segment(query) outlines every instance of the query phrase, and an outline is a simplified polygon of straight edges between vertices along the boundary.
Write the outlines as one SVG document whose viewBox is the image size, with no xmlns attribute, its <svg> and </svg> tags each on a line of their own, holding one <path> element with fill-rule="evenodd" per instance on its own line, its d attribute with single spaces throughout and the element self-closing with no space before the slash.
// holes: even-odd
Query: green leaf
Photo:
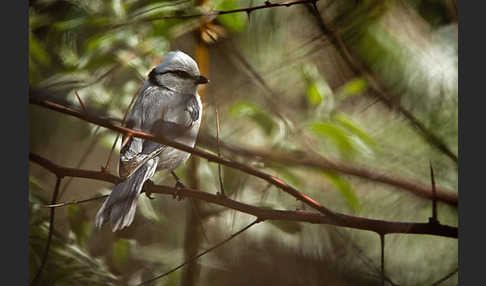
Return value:
<svg viewBox="0 0 486 286">
<path fill-rule="evenodd" d="M 70 30 L 75 29 L 79 27 L 85 23 L 86 19 L 85 17 L 77 17 L 79 18 L 68 19 L 70 20 L 62 21 L 58 22 L 53 25 L 57 30 L 62 31 Z"/>
<path fill-rule="evenodd" d="M 339 113 L 335 115 L 334 114 L 333 118 L 335 121 L 355 135 L 360 139 L 371 147 L 377 146 L 374 140 L 354 122 L 344 114 L 343 113 Z"/>
<path fill-rule="evenodd" d="M 231 31 L 236 32 L 240 32 L 244 30 L 246 26 L 247 22 L 247 15 L 243 12 L 241 13 L 234 13 L 222 15 L 217 16 L 217 19 L 220 23 Z M 236 0 L 223 0 L 216 5 L 216 9 L 223 11 L 237 9 L 238 7 Z"/>
<path fill-rule="evenodd" d="M 355 193 L 351 187 L 351 185 L 341 176 L 335 173 L 321 171 L 324 175 L 336 188 L 344 198 L 350 207 L 355 211 L 359 211 L 359 200 Z"/>
<path fill-rule="evenodd" d="M 310 129 L 315 133 L 325 140 L 330 142 L 335 145 L 340 153 L 344 156 L 349 156 L 353 155 L 356 151 L 353 145 L 352 139 L 348 133 L 342 128 L 334 123 L 330 122 L 316 122 L 310 125 Z"/>
<path fill-rule="evenodd" d="M 47 52 L 43 45 L 39 42 L 38 41 L 32 33 L 29 33 L 29 56 L 39 64 L 42 65 L 46 66 L 50 64 L 51 60 L 48 53 Z"/>
<path fill-rule="evenodd" d="M 345 97 L 347 96 L 360 94 L 364 92 L 368 86 L 366 81 L 362 78 L 355 78 L 357 79 L 350 80 L 339 89 L 338 94 L 339 97 Z"/>
<path fill-rule="evenodd" d="M 300 232 L 302 229 L 302 227 L 300 223 L 292 221 L 291 221 L 270 220 L 267 222 L 269 223 L 280 229 L 282 231 L 289 234 L 294 234 Z"/>
<path fill-rule="evenodd" d="M 230 107 L 228 111 L 231 116 L 242 117 L 249 117 L 260 126 L 266 135 L 271 135 L 272 131 L 278 128 L 278 126 L 274 119 L 258 106 L 252 103 L 246 102 L 237 102 Z"/>
<path fill-rule="evenodd" d="M 308 85 L 307 90 L 307 100 L 310 105 L 314 107 L 320 105 L 322 102 L 324 97 L 324 93 L 322 89 L 317 83 L 313 82 Z"/>
</svg>

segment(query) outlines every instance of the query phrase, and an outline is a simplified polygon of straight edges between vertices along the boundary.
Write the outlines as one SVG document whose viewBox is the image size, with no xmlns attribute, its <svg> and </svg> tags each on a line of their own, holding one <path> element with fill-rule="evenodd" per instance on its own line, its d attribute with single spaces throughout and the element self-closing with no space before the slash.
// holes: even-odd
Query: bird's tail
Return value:
<svg viewBox="0 0 486 286">
<path fill-rule="evenodd" d="M 145 181 L 153 175 L 156 165 L 146 163 L 124 181 L 116 185 L 97 213 L 95 223 L 96 227 L 100 228 L 109 220 L 111 220 L 112 232 L 122 229 L 130 225 L 134 218 L 137 204 L 137 200 Z"/>
</svg>

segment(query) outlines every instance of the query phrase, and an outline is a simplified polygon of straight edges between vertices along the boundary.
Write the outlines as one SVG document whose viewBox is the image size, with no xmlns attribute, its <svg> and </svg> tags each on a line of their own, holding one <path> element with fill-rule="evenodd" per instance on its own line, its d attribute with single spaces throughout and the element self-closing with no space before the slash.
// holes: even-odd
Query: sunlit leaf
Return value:
<svg viewBox="0 0 486 286">
<path fill-rule="evenodd" d="M 366 81 L 362 78 L 358 78 L 351 80 L 339 88 L 338 95 L 340 97 L 344 97 L 352 95 L 357 95 L 362 93 L 366 90 L 367 86 L 368 86 Z"/>
<path fill-rule="evenodd" d="M 310 105 L 312 106 L 316 106 L 320 105 L 323 100 L 324 95 L 322 89 L 319 88 L 318 84 L 314 83 L 310 83 L 307 89 L 307 99 Z"/>
<path fill-rule="evenodd" d="M 247 22 L 247 14 L 243 13 L 234 13 L 222 15 L 217 16 L 218 21 L 231 31 L 236 32 L 240 32 L 244 30 L 246 26 Z M 217 4 L 215 8 L 218 10 L 225 11 L 239 8 L 236 0 L 223 0 Z"/>
<path fill-rule="evenodd" d="M 338 113 L 333 116 L 334 120 L 351 132 L 364 142 L 370 146 L 374 147 L 376 144 L 374 140 L 363 130 L 360 128 L 356 122 L 354 122 L 343 113 Z"/>
<path fill-rule="evenodd" d="M 86 18 L 84 17 L 77 17 L 79 18 L 75 18 L 64 21 L 58 22 L 53 25 L 56 29 L 60 31 L 64 31 L 74 29 L 79 27 L 85 23 Z"/>
<path fill-rule="evenodd" d="M 274 129 L 278 129 L 278 125 L 270 115 L 258 106 L 255 104 L 247 102 L 237 102 L 230 107 L 228 111 L 230 115 L 235 116 L 241 116 L 250 118 L 260 126 L 266 135 L 270 135 Z"/>
<path fill-rule="evenodd" d="M 355 211 L 359 211 L 359 200 L 351 186 L 342 176 L 335 173 L 321 171 L 324 175 L 336 188 L 346 201 L 351 208 Z"/>
<path fill-rule="evenodd" d="M 49 55 L 44 47 L 36 38 L 32 33 L 29 33 L 29 56 L 34 60 L 41 65 L 45 65 L 46 66 L 50 64 L 51 60 Z"/>
<path fill-rule="evenodd" d="M 353 139 L 351 139 L 349 134 L 342 128 L 338 125 L 334 123 L 330 122 L 316 122 L 310 125 L 310 129 L 315 133 L 325 140 L 333 144 L 340 152 L 344 156 L 349 156 L 354 155 L 355 151 L 356 151 L 353 145 Z"/>
</svg>

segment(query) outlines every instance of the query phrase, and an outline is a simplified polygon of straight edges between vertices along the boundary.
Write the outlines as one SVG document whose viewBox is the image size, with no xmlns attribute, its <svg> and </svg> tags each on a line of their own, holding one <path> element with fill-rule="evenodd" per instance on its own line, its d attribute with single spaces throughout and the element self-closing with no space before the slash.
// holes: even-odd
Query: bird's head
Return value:
<svg viewBox="0 0 486 286">
<path fill-rule="evenodd" d="M 165 87 L 172 90 L 183 93 L 188 93 L 195 92 L 199 84 L 204 84 L 209 82 L 208 79 L 200 74 L 197 64 L 190 56 L 181 51 L 171 51 L 165 55 L 161 63 L 150 72 L 148 77 L 151 84 Z"/>
</svg>

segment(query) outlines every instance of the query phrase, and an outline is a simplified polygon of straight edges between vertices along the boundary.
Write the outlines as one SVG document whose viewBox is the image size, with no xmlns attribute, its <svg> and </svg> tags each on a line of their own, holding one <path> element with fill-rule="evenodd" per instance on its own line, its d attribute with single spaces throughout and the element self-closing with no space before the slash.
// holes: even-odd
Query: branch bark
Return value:
<svg viewBox="0 0 486 286">
<path fill-rule="evenodd" d="M 229 199 L 228 197 L 216 195 L 189 188 L 179 189 L 170 186 L 158 185 L 153 184 L 150 180 L 144 186 L 144 191 L 156 194 L 163 194 L 174 196 L 177 192 L 186 197 L 194 198 L 242 212 L 255 216 L 261 219 L 280 220 L 332 225 L 370 231 L 385 235 L 393 233 L 416 234 L 427 234 L 454 238 L 458 238 L 458 228 L 451 226 L 439 224 L 404 222 L 397 222 L 371 219 L 337 213 L 333 213 L 334 216 L 327 216 L 320 213 L 301 211 L 295 211 L 277 210 L 254 206 Z M 110 174 L 100 171 L 93 171 L 61 167 L 42 157 L 35 154 L 29 153 L 29 159 L 59 176 L 68 176 L 99 180 L 114 183 L 121 181 L 121 179 Z M 337 221 L 334 217 L 338 217 Z"/>
</svg>

